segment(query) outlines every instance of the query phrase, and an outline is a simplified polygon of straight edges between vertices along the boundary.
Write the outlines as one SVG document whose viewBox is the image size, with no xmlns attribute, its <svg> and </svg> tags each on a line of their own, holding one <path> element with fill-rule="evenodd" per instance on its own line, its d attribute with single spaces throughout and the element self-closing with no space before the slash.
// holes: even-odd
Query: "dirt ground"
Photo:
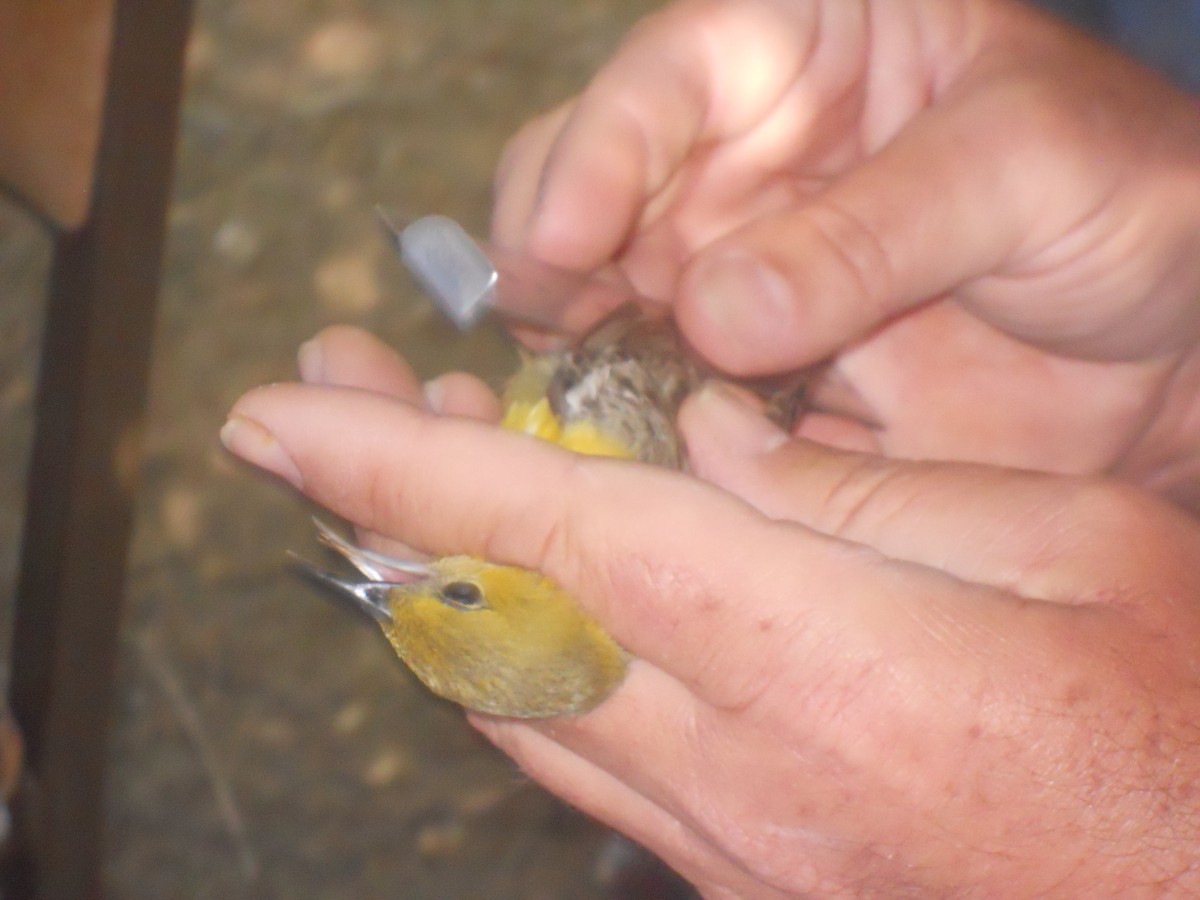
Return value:
<svg viewBox="0 0 1200 900">
<path fill-rule="evenodd" d="M 250 385 L 294 377 L 295 348 L 327 323 L 348 322 L 368 327 L 402 350 L 424 377 L 460 367 L 497 379 L 513 364 L 508 340 L 488 329 L 463 338 L 438 320 L 411 286 L 380 233 L 372 208 L 380 202 L 403 218 L 430 212 L 450 214 L 480 233 L 487 227 L 492 169 L 506 137 L 528 116 L 569 96 L 604 58 L 650 0 L 482 4 L 471 0 L 200 0 L 189 55 L 188 86 L 157 336 L 146 466 L 124 615 L 120 678 L 110 747 L 106 887 L 112 898 L 586 898 L 614 896 L 606 877 L 624 851 L 602 828 L 547 796 L 464 724 L 462 713 L 420 689 L 373 630 L 322 600 L 284 571 L 284 550 L 313 548 L 309 510 L 287 491 L 230 462 L 216 436 L 231 402 Z M 48 243 L 38 224 L 7 202 L 0 206 L 0 472 L 0 574 L 11 597 Z"/>
</svg>

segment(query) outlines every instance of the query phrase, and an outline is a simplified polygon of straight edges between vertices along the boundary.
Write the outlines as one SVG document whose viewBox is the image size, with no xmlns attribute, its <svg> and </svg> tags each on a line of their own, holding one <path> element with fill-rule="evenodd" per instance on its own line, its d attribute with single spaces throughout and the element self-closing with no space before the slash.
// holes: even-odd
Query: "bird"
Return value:
<svg viewBox="0 0 1200 900">
<path fill-rule="evenodd" d="M 357 546 L 318 520 L 319 539 L 353 564 L 363 579 L 347 579 L 322 570 L 292 554 L 300 571 L 377 622 L 399 657 L 432 692 L 474 711 L 509 718 L 546 718 L 581 715 L 599 706 L 623 682 L 631 656 L 561 586 L 538 572 L 464 556 L 450 556 L 422 563 L 399 559 Z M 521 364 L 504 389 L 501 427 L 545 439 L 576 453 L 613 457 L 687 471 L 686 447 L 674 423 L 683 401 L 712 374 L 685 345 L 671 319 L 632 305 L 615 310 L 572 346 L 551 352 L 523 353 Z M 803 379 L 791 378 L 767 391 L 768 410 L 777 421 L 796 417 L 803 394 Z"/>
</svg>

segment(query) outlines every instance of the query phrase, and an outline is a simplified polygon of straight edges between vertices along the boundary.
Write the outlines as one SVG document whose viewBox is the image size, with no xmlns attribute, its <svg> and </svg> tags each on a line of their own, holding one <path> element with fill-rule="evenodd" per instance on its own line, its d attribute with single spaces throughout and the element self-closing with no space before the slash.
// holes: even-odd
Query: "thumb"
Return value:
<svg viewBox="0 0 1200 900">
<path fill-rule="evenodd" d="M 1157 543 L 1148 537 L 1171 527 L 1175 511 L 1142 492 L 1104 480 L 1066 477 L 971 464 L 898 460 L 836 449 L 793 437 L 775 426 L 726 387 L 711 384 L 688 399 L 679 418 L 694 473 L 744 499 L 774 519 L 792 521 L 831 536 L 872 547 L 891 558 L 938 569 L 963 580 L 1011 591 L 1026 597 L 1066 603 L 1085 602 L 1078 594 L 1080 584 L 1120 584 L 1128 578 L 1126 557 L 1112 554 L 1112 547 L 1138 545 L 1144 553 L 1164 555 L 1160 564 L 1169 570 L 1173 542 Z"/>
<path fill-rule="evenodd" d="M 1107 190 L 1102 173 L 1083 179 L 1067 164 L 1073 156 L 1046 139 L 1045 120 L 1055 115 L 1052 100 L 1037 106 L 1020 90 L 1000 85 L 921 112 L 887 144 L 816 194 L 773 214 L 755 220 L 712 244 L 693 259 L 681 280 L 677 316 L 688 339 L 719 367 L 742 376 L 792 369 L 831 354 L 912 307 L 956 289 L 985 274 L 999 274 L 1016 263 L 1018 255 L 1036 253 L 1070 228 L 1070 218 Z M 1015 312 L 1017 327 L 1021 316 L 1055 314 L 1033 301 Z M 1006 326 L 1012 310 L 992 316 Z"/>
</svg>

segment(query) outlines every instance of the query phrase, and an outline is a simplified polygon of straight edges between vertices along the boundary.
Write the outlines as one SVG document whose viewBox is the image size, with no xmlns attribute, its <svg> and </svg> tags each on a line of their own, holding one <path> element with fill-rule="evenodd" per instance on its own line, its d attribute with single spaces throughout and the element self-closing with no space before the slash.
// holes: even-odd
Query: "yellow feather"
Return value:
<svg viewBox="0 0 1200 900">
<path fill-rule="evenodd" d="M 382 627 L 395 650 L 421 680 L 437 694 L 476 711 L 502 716 L 527 718 L 580 714 L 601 703 L 623 679 L 628 655 L 559 586 L 538 573 L 515 567 L 494 565 L 469 557 L 446 557 L 431 564 L 434 574 L 429 580 L 394 588 L 388 596 L 392 621 Z M 460 590 L 464 584 L 477 587 L 481 605 L 464 608 L 446 600 L 448 586 Z"/>
<path fill-rule="evenodd" d="M 524 399 L 514 400 L 508 404 L 501 423 L 502 427 L 509 430 L 532 435 L 554 443 L 559 443 L 562 435 L 560 422 L 551 409 L 547 398 L 544 396 L 532 401 Z"/>
<path fill-rule="evenodd" d="M 605 434 L 592 422 L 585 421 L 571 424 L 562 432 L 556 443 L 566 449 L 584 454 L 629 459 L 635 458 L 633 451 L 614 438 Z"/>
<path fill-rule="evenodd" d="M 533 402 L 526 400 L 516 400 L 509 403 L 501 423 L 503 428 L 541 438 L 569 450 L 583 454 L 621 458 L 633 458 L 634 453 L 617 439 L 602 432 L 595 423 L 588 421 L 574 422 L 564 429 L 552 410 L 547 397 L 542 397 Z"/>
</svg>

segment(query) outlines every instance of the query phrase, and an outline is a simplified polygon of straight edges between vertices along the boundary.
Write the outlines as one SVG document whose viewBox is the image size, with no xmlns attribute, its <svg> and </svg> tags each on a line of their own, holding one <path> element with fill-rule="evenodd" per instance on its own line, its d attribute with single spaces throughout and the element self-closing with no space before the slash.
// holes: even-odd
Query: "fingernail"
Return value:
<svg viewBox="0 0 1200 900">
<path fill-rule="evenodd" d="M 220 431 L 220 441 L 231 453 L 248 462 L 282 478 L 297 488 L 302 486 L 303 478 L 299 469 L 272 432 L 257 421 L 236 415 L 229 418 Z"/>
<path fill-rule="evenodd" d="M 309 384 L 324 384 L 324 369 L 323 350 L 318 338 L 313 338 L 300 345 L 297 354 L 297 364 L 302 381 Z"/>
<path fill-rule="evenodd" d="M 435 378 L 423 384 L 422 391 L 427 406 L 430 411 L 440 414 L 443 412 L 445 396 L 445 387 L 441 378 Z"/>
<path fill-rule="evenodd" d="M 736 389 L 718 382 L 710 381 L 703 386 L 693 400 L 707 430 L 728 449 L 743 455 L 759 455 L 769 453 L 789 440 L 790 436 L 762 414 L 761 409 L 754 408 Z"/>
<path fill-rule="evenodd" d="M 767 337 L 792 316 L 793 295 L 789 284 L 782 274 L 756 257 L 739 250 L 719 255 L 710 260 L 700 262 L 691 277 L 694 292 L 700 304 L 715 324 L 735 334 Z"/>
</svg>

